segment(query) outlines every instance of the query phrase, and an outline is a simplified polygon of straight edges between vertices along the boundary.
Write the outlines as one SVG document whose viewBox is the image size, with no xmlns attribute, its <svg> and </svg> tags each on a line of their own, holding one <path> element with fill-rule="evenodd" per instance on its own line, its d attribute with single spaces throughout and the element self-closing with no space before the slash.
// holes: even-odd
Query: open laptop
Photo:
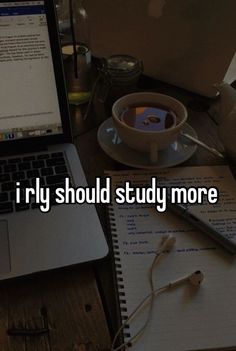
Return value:
<svg viewBox="0 0 236 351">
<path fill-rule="evenodd" d="M 28 1 L 0 1 L 0 75 L 1 79 L 0 92 L 0 250 L 0 279 L 6 279 L 35 272 L 71 265 L 104 257 L 108 252 L 107 244 L 94 205 L 58 205 L 52 206 L 51 211 L 45 214 L 40 211 L 36 202 L 15 204 L 15 187 L 16 181 L 20 181 L 22 187 L 34 186 L 37 176 L 41 179 L 40 184 L 49 186 L 52 190 L 63 185 L 64 178 L 69 176 L 71 183 L 74 187 L 87 186 L 84 174 L 75 148 L 71 141 L 71 134 L 67 102 L 54 7 L 52 0 Z"/>
</svg>

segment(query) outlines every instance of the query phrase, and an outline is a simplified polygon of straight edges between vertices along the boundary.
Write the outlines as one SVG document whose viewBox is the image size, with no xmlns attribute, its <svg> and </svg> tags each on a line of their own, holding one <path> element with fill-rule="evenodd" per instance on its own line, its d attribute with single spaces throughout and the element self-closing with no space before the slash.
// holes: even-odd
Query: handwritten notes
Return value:
<svg viewBox="0 0 236 351">
<path fill-rule="evenodd" d="M 188 285 L 182 286 L 160 296 L 156 299 L 150 325 L 144 335 L 132 346 L 131 350 L 140 351 L 146 349 L 150 351 L 155 350 L 201 350 L 209 348 L 223 348 L 236 346 L 236 334 L 234 328 L 236 324 L 236 262 L 234 257 L 229 254 L 204 234 L 196 230 L 181 218 L 167 211 L 163 213 L 157 213 L 153 205 L 120 205 L 113 203 L 112 212 L 113 223 L 112 230 L 114 241 L 116 261 L 118 265 L 117 276 L 119 280 L 119 289 L 122 294 L 121 305 L 123 318 L 130 314 L 138 304 L 149 291 L 148 278 L 148 270 L 161 239 L 164 234 L 174 234 L 177 241 L 173 250 L 165 255 L 159 264 L 155 267 L 155 287 L 157 288 L 171 281 L 201 269 L 205 275 L 204 284 L 197 290 Z M 191 211 L 202 216 L 205 220 L 213 223 L 228 236 L 234 237 L 236 233 L 236 183 L 227 166 L 216 166 L 214 167 L 184 167 L 161 170 L 157 172 L 133 171 L 109 172 L 113 187 L 122 185 L 125 180 L 129 180 L 135 185 L 147 185 L 152 176 L 157 176 L 159 185 L 166 186 L 216 186 L 221 194 L 218 203 L 213 205 L 205 204 L 191 206 Z M 143 325 L 146 311 L 144 309 L 130 325 L 129 331 L 131 336 Z"/>
</svg>

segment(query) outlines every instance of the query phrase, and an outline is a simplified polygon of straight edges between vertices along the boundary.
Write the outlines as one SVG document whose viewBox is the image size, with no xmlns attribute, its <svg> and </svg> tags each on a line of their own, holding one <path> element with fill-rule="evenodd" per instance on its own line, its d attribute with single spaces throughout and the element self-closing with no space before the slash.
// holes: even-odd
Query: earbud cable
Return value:
<svg viewBox="0 0 236 351">
<path fill-rule="evenodd" d="M 139 304 L 130 315 L 127 320 L 123 323 L 117 332 L 113 340 L 112 344 L 111 351 L 118 351 L 122 348 L 126 346 L 131 346 L 131 342 L 132 343 L 138 339 L 143 334 L 147 327 L 151 319 L 151 315 L 153 308 L 154 299 L 157 294 L 163 292 L 169 286 L 167 285 L 161 288 L 154 290 L 153 273 L 155 265 L 156 265 L 164 253 L 159 251 L 156 254 L 154 259 L 149 270 L 148 278 L 150 287 L 150 292 Z M 121 332 L 135 316 L 142 308 L 144 308 L 147 303 L 149 304 L 149 308 L 147 314 L 146 320 L 142 328 L 128 341 L 124 343 L 116 348 L 114 348 L 116 341 L 118 337 Z"/>
<path fill-rule="evenodd" d="M 130 347 L 132 343 L 137 338 L 142 335 L 145 329 L 146 329 L 147 323 L 145 323 L 141 329 L 130 339 L 126 342 L 116 348 L 114 348 L 115 343 L 118 337 L 121 332 L 125 327 L 135 316 L 145 305 L 149 303 L 152 295 L 152 293 L 149 293 L 140 303 L 134 310 L 128 318 L 122 325 L 117 332 L 113 340 L 111 351 L 117 351 L 121 349 L 126 346 Z M 168 284 L 164 286 L 155 290 L 154 291 L 154 295 L 155 297 L 162 293 L 169 288 L 170 288 L 170 284 Z"/>
</svg>

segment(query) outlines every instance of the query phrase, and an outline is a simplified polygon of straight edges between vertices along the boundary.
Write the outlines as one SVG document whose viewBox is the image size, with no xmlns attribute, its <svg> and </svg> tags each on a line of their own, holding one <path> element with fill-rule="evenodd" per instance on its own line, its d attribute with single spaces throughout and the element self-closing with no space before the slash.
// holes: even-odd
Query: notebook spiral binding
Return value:
<svg viewBox="0 0 236 351">
<path fill-rule="evenodd" d="M 123 323 L 128 319 L 125 292 L 123 282 L 122 266 L 120 256 L 120 249 L 118 243 L 118 237 L 114 212 L 112 205 L 108 205 L 108 211 L 110 223 L 110 228 L 112 240 L 113 251 L 115 266 L 117 285 L 119 301 L 121 318 L 122 323 Z M 125 340 L 131 337 L 130 333 L 129 332 L 129 325 L 127 324 L 124 328 L 125 332 L 123 332 L 123 336 Z"/>
</svg>

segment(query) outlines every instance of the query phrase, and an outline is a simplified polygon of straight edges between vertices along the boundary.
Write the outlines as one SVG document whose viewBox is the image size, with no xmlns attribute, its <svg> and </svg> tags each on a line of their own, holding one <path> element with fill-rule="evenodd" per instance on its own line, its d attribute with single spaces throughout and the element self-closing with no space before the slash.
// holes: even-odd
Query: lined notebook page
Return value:
<svg viewBox="0 0 236 351">
<path fill-rule="evenodd" d="M 110 208 L 110 214 L 119 291 L 122 319 L 128 316 L 149 292 L 148 277 L 148 271 L 163 234 L 174 234 L 177 241 L 173 250 L 164 256 L 154 271 L 155 288 L 198 270 L 204 271 L 205 278 L 200 288 L 195 288 L 187 284 L 183 285 L 164 293 L 156 298 L 150 322 L 143 336 L 131 347 L 132 351 L 155 350 L 168 351 L 218 349 L 234 348 L 236 344 L 236 262 L 235 258 L 204 234 L 196 230 L 187 222 L 168 211 L 164 213 L 157 213 L 153 205 L 118 205 L 114 203 Z M 128 180 L 137 185 L 150 183 L 150 176 L 157 176 L 159 184 L 181 186 L 218 186 L 222 197 L 217 205 L 204 205 L 204 216 L 217 218 L 217 210 L 221 220 L 226 215 L 230 220 L 230 233 L 236 233 L 236 183 L 228 168 L 224 165 L 214 167 L 186 167 L 166 169 L 157 172 L 133 171 L 107 172 L 112 179 L 113 189 Z M 147 310 L 143 310 L 124 332 L 132 337 L 144 325 Z"/>
</svg>

